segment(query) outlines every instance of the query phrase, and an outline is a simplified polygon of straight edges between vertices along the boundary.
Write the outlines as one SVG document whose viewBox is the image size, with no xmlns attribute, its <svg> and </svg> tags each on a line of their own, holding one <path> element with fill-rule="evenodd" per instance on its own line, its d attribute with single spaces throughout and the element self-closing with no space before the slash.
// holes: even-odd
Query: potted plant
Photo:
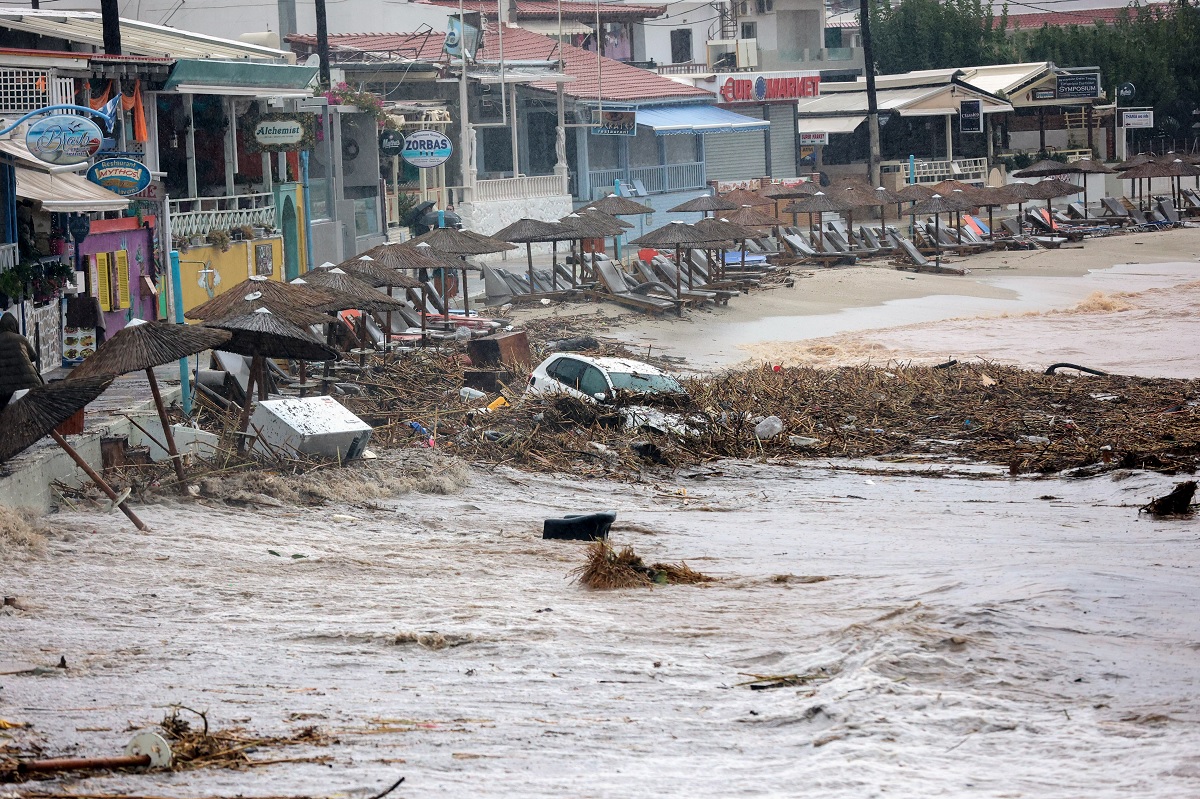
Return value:
<svg viewBox="0 0 1200 799">
<path fill-rule="evenodd" d="M 215 228 L 208 232 L 206 239 L 208 243 L 219 248 L 223 253 L 230 249 L 232 240 L 230 234 L 226 230 Z"/>
</svg>

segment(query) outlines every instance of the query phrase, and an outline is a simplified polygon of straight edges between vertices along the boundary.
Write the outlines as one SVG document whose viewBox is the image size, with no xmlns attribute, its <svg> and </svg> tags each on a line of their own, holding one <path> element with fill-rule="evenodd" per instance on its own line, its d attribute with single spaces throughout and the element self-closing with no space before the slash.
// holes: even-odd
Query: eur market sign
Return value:
<svg viewBox="0 0 1200 799">
<path fill-rule="evenodd" d="M 404 161 L 415 167 L 423 169 L 435 168 L 444 164 L 453 155 L 453 145 L 450 139 L 443 133 L 431 130 L 419 130 L 405 137 L 403 150 L 401 154 Z"/>
</svg>

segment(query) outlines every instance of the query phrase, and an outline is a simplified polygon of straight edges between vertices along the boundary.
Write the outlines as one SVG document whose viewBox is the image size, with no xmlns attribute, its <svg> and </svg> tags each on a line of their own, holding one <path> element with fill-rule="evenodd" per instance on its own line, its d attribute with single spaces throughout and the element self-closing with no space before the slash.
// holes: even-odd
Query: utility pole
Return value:
<svg viewBox="0 0 1200 799">
<path fill-rule="evenodd" d="M 120 23 L 118 0 L 101 0 L 103 43 L 105 53 L 109 55 L 122 55 Z"/>
<path fill-rule="evenodd" d="M 317 50 L 320 62 L 320 82 L 323 89 L 327 90 L 331 88 L 329 57 L 329 49 L 326 8 L 325 0 L 315 0 Z"/>
<path fill-rule="evenodd" d="M 864 60 L 868 109 L 869 145 L 869 179 L 872 186 L 880 186 L 880 139 L 879 120 L 875 81 L 875 68 L 873 57 L 869 16 L 871 0 L 860 0 L 860 23 Z"/>
</svg>

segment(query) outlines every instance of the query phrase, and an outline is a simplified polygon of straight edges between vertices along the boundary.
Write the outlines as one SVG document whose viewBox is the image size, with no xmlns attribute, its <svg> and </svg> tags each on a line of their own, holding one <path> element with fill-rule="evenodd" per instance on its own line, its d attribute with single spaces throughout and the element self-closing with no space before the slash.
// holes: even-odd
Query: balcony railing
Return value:
<svg viewBox="0 0 1200 799">
<path fill-rule="evenodd" d="M 53 70 L 15 68 L 0 69 L 0 112 L 26 113 L 50 105 L 74 103 L 74 79 L 57 77 Z"/>
<path fill-rule="evenodd" d="M 185 237 L 202 236 L 215 229 L 229 229 L 243 226 L 266 227 L 274 228 L 276 223 L 276 211 L 273 194 L 269 193 L 252 194 L 214 197 L 188 198 L 171 201 L 171 229 L 174 236 Z"/>
<path fill-rule="evenodd" d="M 591 187 L 611 187 L 617 179 L 627 183 L 639 181 L 648 193 L 655 194 L 694 189 L 700 189 L 706 187 L 704 162 L 689 162 L 674 164 L 645 166 L 622 169 L 590 170 L 589 175 Z"/>
<path fill-rule="evenodd" d="M 14 243 L 10 244 L 0 244 L 0 272 L 13 268 L 17 265 L 19 259 L 18 250 L 18 245 Z"/>
<path fill-rule="evenodd" d="M 681 63 L 677 64 L 664 64 L 657 67 L 658 73 L 662 75 L 677 75 L 702 74 L 714 71 L 712 67 L 702 63 Z"/>
<path fill-rule="evenodd" d="M 477 180 L 474 185 L 473 200 L 478 202 L 519 200 L 542 197 L 564 196 L 569 194 L 567 177 L 557 175 L 547 175 L 485 180 Z"/>
<path fill-rule="evenodd" d="M 951 161 L 919 161 L 915 163 L 915 183 L 931 184 L 951 179 L 967 182 L 986 182 L 988 171 L 987 158 L 976 158 Z M 909 167 L 907 162 L 900 162 L 903 183 L 909 183 Z"/>
</svg>

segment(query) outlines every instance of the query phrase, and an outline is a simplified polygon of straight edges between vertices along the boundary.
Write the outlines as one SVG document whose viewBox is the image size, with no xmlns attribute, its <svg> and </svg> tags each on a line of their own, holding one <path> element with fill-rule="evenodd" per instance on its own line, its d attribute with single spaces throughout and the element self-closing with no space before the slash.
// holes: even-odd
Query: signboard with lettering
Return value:
<svg viewBox="0 0 1200 799">
<path fill-rule="evenodd" d="M 720 78 L 716 90 L 721 102 L 727 104 L 777 102 L 785 102 L 820 96 L 820 78 L 818 74 L 789 72 L 775 72 L 771 73 L 738 73 Z"/>
<path fill-rule="evenodd" d="M 1073 73 L 1056 75 L 1056 99 L 1088 99 L 1100 97 L 1100 73 Z"/>
<path fill-rule="evenodd" d="M 801 146 L 824 145 L 829 143 L 829 134 L 826 132 L 799 132 L 799 142 Z"/>
<path fill-rule="evenodd" d="M 131 196 L 140 193 L 149 186 L 152 178 L 150 170 L 140 162 L 129 158 L 118 157 L 101 160 L 92 165 L 85 175 L 88 180 L 122 196 Z"/>
<path fill-rule="evenodd" d="M 595 135 L 636 135 L 636 111 L 631 110 L 619 111 L 613 111 L 606 110 L 601 117 L 594 111 L 592 125 L 590 132 Z"/>
<path fill-rule="evenodd" d="M 384 157 L 393 157 L 402 155 L 404 147 L 404 137 L 396 131 L 392 130 L 385 130 L 380 134 L 379 145 L 380 155 Z"/>
<path fill-rule="evenodd" d="M 453 154 L 453 145 L 450 139 L 442 132 L 430 130 L 421 130 L 410 134 L 404 139 L 403 160 L 415 167 L 423 169 L 435 168 L 444 164 Z"/>
<path fill-rule="evenodd" d="M 981 100 L 960 100 L 959 119 L 961 133 L 983 133 L 983 117 Z"/>
<path fill-rule="evenodd" d="M 1030 93 L 1030 99 L 1034 101 L 1044 101 L 1057 99 L 1056 89 L 1052 88 L 1039 88 L 1037 89 L 1033 89 Z"/>
<path fill-rule="evenodd" d="M 315 130 L 312 115 L 272 114 L 264 114 L 250 113 L 239 119 L 239 124 L 244 135 L 246 151 L 251 153 L 270 152 L 288 152 L 312 149 L 315 143 Z"/>
<path fill-rule="evenodd" d="M 1122 110 L 1122 128 L 1154 128 L 1154 114 L 1153 110 Z"/>
<path fill-rule="evenodd" d="M 83 163 L 96 154 L 102 145 L 103 135 L 99 127 L 92 121 L 82 116 L 60 114 L 44 117 L 30 125 L 25 136 L 26 145 L 32 155 L 43 162 L 56 165 L 69 165 Z"/>
</svg>

